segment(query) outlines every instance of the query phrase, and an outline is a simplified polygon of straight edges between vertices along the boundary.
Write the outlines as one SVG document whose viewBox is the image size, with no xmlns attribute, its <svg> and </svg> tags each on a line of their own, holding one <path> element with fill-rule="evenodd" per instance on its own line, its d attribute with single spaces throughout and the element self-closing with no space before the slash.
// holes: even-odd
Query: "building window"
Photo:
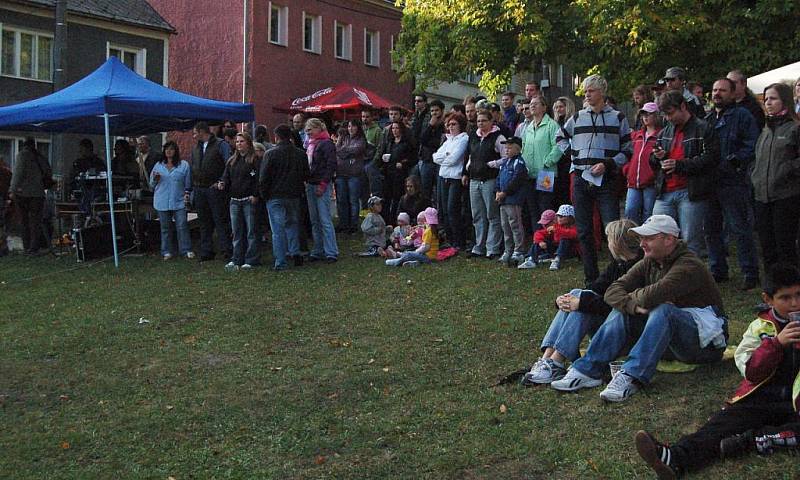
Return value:
<svg viewBox="0 0 800 480">
<path fill-rule="evenodd" d="M 335 57 L 344 60 L 351 60 L 352 58 L 351 52 L 352 36 L 352 25 L 340 23 L 338 21 L 334 21 L 335 41 Z"/>
<path fill-rule="evenodd" d="M 4 157 L 6 160 L 6 164 L 13 170 L 17 155 L 23 149 L 24 138 L 20 137 L 0 137 L 0 157 Z M 51 162 L 50 155 L 50 141 L 36 138 L 36 147 L 40 154 L 41 154 Z"/>
<path fill-rule="evenodd" d="M 139 49 L 132 47 L 126 47 L 108 43 L 107 46 L 107 58 L 114 56 L 116 57 L 129 68 L 141 76 L 146 77 L 146 49 Z"/>
<path fill-rule="evenodd" d="M 303 50 L 314 53 L 319 54 L 321 53 L 321 32 L 322 28 L 321 21 L 321 16 L 311 15 L 303 11 Z"/>
<path fill-rule="evenodd" d="M 365 29 L 364 42 L 364 61 L 366 65 L 377 67 L 380 67 L 379 57 L 380 59 L 380 47 L 379 43 L 380 37 L 380 32 Z"/>
<path fill-rule="evenodd" d="M 460 79 L 463 82 L 477 85 L 480 81 L 482 76 L 483 75 L 472 72 L 470 72 Z"/>
<path fill-rule="evenodd" d="M 269 42 L 275 44 L 284 46 L 288 46 L 288 7 L 270 2 L 270 9 L 268 30 L 269 32 Z"/>
<path fill-rule="evenodd" d="M 53 39 L 52 35 L 38 32 L 24 30 L 0 25 L 2 32 L 0 36 L 0 74 L 7 76 L 52 82 L 52 73 Z"/>
</svg>

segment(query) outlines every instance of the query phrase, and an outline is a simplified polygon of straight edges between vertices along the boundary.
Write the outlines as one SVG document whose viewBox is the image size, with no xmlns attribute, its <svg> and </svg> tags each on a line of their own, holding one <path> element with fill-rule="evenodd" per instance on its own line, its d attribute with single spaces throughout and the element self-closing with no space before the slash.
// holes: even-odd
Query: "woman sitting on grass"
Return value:
<svg viewBox="0 0 800 480">
<path fill-rule="evenodd" d="M 604 302 L 603 296 L 607 288 L 643 257 L 643 253 L 638 244 L 638 236 L 630 229 L 638 226 L 633 221 L 626 219 L 610 222 L 605 229 L 612 261 L 598 278 L 587 290 L 575 289 L 556 298 L 556 305 L 559 310 L 550 325 L 541 345 L 542 355 L 522 379 L 522 385 L 547 384 L 565 377 L 566 371 L 565 360 L 573 361 L 579 357 L 579 345 L 586 334 L 596 332 L 611 311 L 611 307 Z"/>
<path fill-rule="evenodd" d="M 439 248 L 438 227 L 438 213 L 435 208 L 429 207 L 424 210 L 425 220 L 427 224 L 422 237 L 422 244 L 416 249 L 412 251 L 403 252 L 399 258 L 389 259 L 385 262 L 387 266 L 399 266 L 403 265 L 411 267 L 415 267 L 422 263 L 430 263 L 436 260 Z"/>
</svg>

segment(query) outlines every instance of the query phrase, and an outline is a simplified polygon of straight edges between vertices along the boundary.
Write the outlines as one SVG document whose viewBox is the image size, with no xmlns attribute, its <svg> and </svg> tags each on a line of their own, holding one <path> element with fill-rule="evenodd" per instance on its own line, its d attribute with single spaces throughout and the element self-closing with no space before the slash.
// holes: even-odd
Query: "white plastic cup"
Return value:
<svg viewBox="0 0 800 480">
<path fill-rule="evenodd" d="M 609 366 L 612 379 L 622 370 L 622 366 L 623 366 L 625 362 L 621 360 L 616 360 L 609 363 Z"/>
<path fill-rule="evenodd" d="M 382 160 L 384 163 L 388 163 L 389 162 L 391 158 L 391 154 L 383 154 L 382 156 Z"/>
</svg>

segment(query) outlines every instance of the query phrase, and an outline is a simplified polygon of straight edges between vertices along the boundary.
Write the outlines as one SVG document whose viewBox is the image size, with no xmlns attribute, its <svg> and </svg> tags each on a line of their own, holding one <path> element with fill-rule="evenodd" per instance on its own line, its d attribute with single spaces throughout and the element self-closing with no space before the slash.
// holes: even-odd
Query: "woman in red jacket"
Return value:
<svg viewBox="0 0 800 480">
<path fill-rule="evenodd" d="M 632 220 L 639 224 L 651 216 L 656 197 L 656 191 L 654 183 L 654 174 L 649 164 L 649 159 L 656 142 L 657 137 L 662 127 L 661 117 L 657 104 L 651 102 L 645 103 L 638 114 L 644 127 L 631 133 L 631 137 L 634 150 L 630 161 L 622 168 L 627 180 L 627 193 L 624 217 Z"/>
</svg>

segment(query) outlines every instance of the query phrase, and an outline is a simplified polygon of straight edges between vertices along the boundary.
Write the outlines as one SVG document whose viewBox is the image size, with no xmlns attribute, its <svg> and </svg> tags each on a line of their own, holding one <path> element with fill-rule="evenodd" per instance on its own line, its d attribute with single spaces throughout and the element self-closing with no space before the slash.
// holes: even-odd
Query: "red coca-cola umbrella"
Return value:
<svg viewBox="0 0 800 480">
<path fill-rule="evenodd" d="M 281 112 L 295 112 L 318 113 L 332 111 L 336 112 L 349 110 L 376 109 L 387 109 L 391 106 L 396 104 L 365 88 L 346 83 L 342 83 L 332 87 L 327 87 L 308 95 L 296 98 L 286 103 L 275 106 L 273 110 Z"/>
</svg>

